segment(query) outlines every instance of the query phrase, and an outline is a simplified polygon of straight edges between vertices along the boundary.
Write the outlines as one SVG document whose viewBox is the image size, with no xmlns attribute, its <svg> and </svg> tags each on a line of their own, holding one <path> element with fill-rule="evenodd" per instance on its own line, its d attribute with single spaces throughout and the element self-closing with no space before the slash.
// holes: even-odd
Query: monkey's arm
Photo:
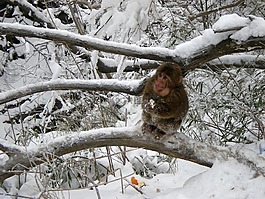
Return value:
<svg viewBox="0 0 265 199">
<path fill-rule="evenodd" d="M 144 96 L 142 106 L 143 110 L 148 113 L 154 116 L 161 118 L 171 118 L 175 116 L 176 110 L 176 104 L 175 106 L 173 101 L 173 104 L 170 99 L 164 98 L 155 97 L 151 95 L 149 96 Z"/>
<path fill-rule="evenodd" d="M 155 105 L 152 112 L 153 112 L 154 115 L 160 118 L 171 118 L 175 116 L 176 111 L 175 106 L 172 106 L 172 105 L 168 103 L 164 103 L 163 101 L 159 100 L 155 102 Z"/>
<path fill-rule="evenodd" d="M 188 107 L 188 100 L 185 91 L 183 90 L 184 92 L 178 90 L 174 90 L 166 97 L 160 97 L 149 95 L 150 96 L 147 95 L 144 99 L 145 103 L 145 111 L 151 114 L 156 117 L 163 118 L 181 118 L 186 114 Z"/>
</svg>

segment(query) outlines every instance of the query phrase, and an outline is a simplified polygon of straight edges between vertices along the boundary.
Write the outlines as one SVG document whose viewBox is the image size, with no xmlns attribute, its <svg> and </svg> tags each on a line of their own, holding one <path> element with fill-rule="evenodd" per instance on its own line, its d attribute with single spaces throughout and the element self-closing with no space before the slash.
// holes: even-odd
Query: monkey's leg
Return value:
<svg viewBox="0 0 265 199">
<path fill-rule="evenodd" d="M 143 134 L 146 134 L 154 136 L 155 139 L 158 140 L 160 139 L 165 135 L 167 134 L 163 131 L 157 128 L 156 126 L 145 123 L 144 123 L 142 127 L 142 130 Z"/>
<path fill-rule="evenodd" d="M 144 123 L 142 126 L 142 130 L 143 134 L 148 133 L 148 134 L 152 134 L 152 132 L 157 128 L 155 126 L 147 123 Z"/>
<path fill-rule="evenodd" d="M 181 120 L 173 118 L 169 118 L 171 119 L 161 119 L 158 123 L 157 128 L 166 133 L 167 134 L 173 134 L 177 133 L 178 129 L 179 129 L 181 124 Z"/>
<path fill-rule="evenodd" d="M 156 140 L 159 140 L 164 136 L 167 134 L 165 132 L 157 128 L 152 132 Z"/>
</svg>

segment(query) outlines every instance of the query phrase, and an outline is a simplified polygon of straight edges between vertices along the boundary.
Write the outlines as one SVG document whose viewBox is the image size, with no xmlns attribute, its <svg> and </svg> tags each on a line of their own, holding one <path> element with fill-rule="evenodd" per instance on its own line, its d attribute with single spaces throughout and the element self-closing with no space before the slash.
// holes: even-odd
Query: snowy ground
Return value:
<svg viewBox="0 0 265 199">
<path fill-rule="evenodd" d="M 216 162 L 211 169 L 180 159 L 176 161 L 176 169 L 174 174 L 159 174 L 150 179 L 143 178 L 138 175 L 135 175 L 130 162 L 124 166 L 116 173 L 115 177 L 110 176 L 106 185 L 101 185 L 97 187 L 98 194 L 95 189 L 88 188 L 71 190 L 57 191 L 50 191 L 47 198 L 62 199 L 98 198 L 105 199 L 173 199 L 230 199 L 265 199 L 265 178 L 261 176 L 256 177 L 254 172 L 248 167 L 242 165 L 232 159 L 225 162 Z M 36 180 L 32 176 L 32 180 L 27 182 L 18 190 L 12 190 L 17 194 L 19 199 L 28 198 L 46 198 L 39 190 L 40 184 L 36 185 Z M 131 185 L 131 177 L 134 176 L 139 183 L 145 185 L 141 187 L 134 185 L 136 188 Z M 13 198 L 7 195 L 3 197 L 4 190 L 0 188 L 0 199 L 10 199 Z M 9 184 L 15 184 L 11 179 Z M 124 179 L 121 182 L 121 173 Z"/>
<path fill-rule="evenodd" d="M 264 187 L 265 183 L 265 178 L 261 177 L 255 177 L 255 174 L 248 168 L 238 164 L 234 159 L 223 163 L 217 162 L 214 165 L 211 169 L 188 162 L 179 159 L 177 173 L 173 174 L 160 174 L 151 179 L 146 179 L 136 175 L 134 175 L 137 180 L 144 182 L 146 186 L 141 188 L 144 194 L 142 194 L 137 191 L 131 186 L 125 186 L 129 184 L 124 181 L 124 187 L 126 187 L 123 195 L 121 188 L 121 181 L 117 181 L 103 185 L 98 187 L 99 192 L 101 199 L 136 199 L 140 198 L 165 199 L 201 199 L 211 198 L 222 199 L 265 199 L 265 191 Z M 84 190 L 64 191 L 56 194 L 59 198 L 66 199 L 93 198 L 97 198 L 96 192 L 95 190 L 83 189 Z M 129 176 L 127 180 L 131 180 Z"/>
</svg>

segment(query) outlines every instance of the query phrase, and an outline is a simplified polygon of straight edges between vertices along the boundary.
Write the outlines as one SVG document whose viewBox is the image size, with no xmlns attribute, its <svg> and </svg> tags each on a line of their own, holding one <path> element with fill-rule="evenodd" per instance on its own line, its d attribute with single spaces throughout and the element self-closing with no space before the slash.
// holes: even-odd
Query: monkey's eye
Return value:
<svg viewBox="0 0 265 199">
<path fill-rule="evenodd" d="M 158 77 L 163 79 L 166 80 L 167 78 L 167 77 L 164 73 L 160 73 L 159 72 Z"/>
</svg>

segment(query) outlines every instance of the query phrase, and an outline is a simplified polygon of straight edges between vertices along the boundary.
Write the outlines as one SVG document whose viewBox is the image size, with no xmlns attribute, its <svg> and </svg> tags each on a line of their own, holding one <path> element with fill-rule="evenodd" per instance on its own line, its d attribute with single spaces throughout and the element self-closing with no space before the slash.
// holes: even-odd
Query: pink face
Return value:
<svg viewBox="0 0 265 199">
<path fill-rule="evenodd" d="M 169 84 L 170 86 L 172 83 L 170 78 L 164 73 L 159 73 L 159 75 L 158 73 L 154 82 L 153 89 L 156 94 L 163 97 L 168 95 L 170 92 Z"/>
</svg>

